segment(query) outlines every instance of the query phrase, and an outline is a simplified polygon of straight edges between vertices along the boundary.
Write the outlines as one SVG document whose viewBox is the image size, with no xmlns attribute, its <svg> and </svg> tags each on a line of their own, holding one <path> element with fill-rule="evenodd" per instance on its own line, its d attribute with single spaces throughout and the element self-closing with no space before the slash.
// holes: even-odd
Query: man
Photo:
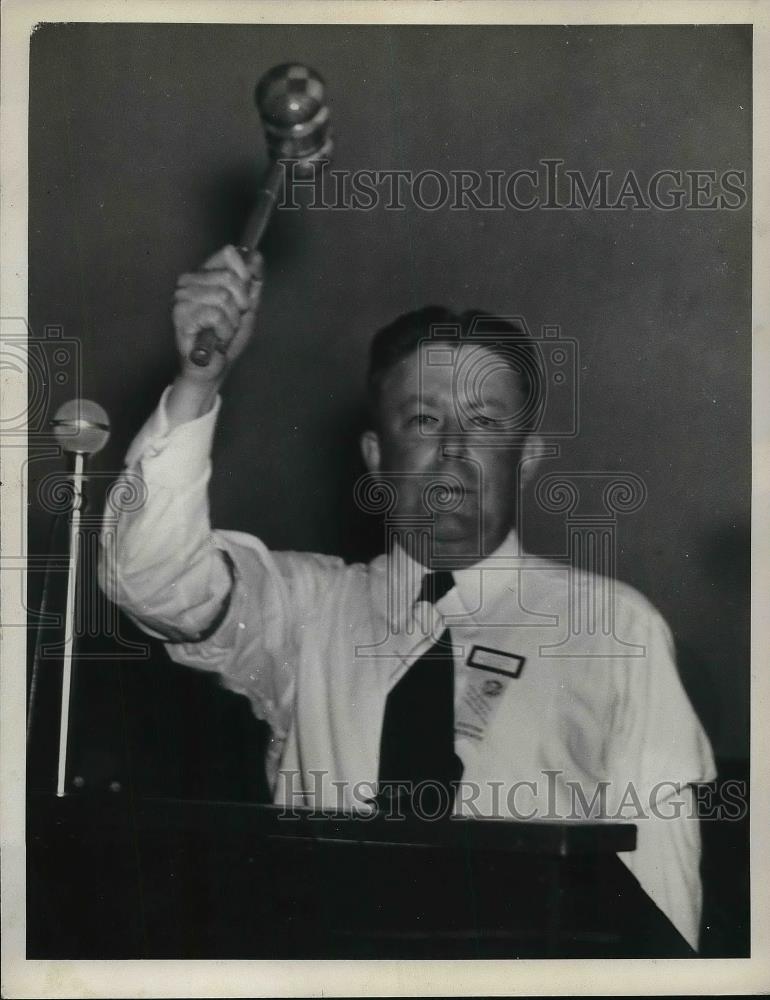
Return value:
<svg viewBox="0 0 770 1000">
<path fill-rule="evenodd" d="M 127 468 L 147 485 L 147 503 L 120 516 L 115 547 L 104 536 L 101 585 L 147 632 L 164 640 L 173 660 L 218 673 L 229 688 L 245 695 L 273 733 L 266 766 L 276 802 L 364 810 L 379 806 L 542 819 L 611 817 L 638 822 L 638 849 L 622 858 L 692 947 L 697 947 L 700 908 L 699 831 L 692 814 L 692 784 L 714 779 L 712 751 L 676 674 L 670 630 L 649 603 L 629 587 L 522 553 L 515 530 L 520 480 L 531 474 L 538 448 L 536 425 L 541 401 L 536 351 L 513 327 L 489 317 L 480 336 L 469 318 L 433 308 L 402 317 L 374 338 L 368 383 L 370 421 L 360 445 L 371 479 L 359 486 L 359 502 L 386 510 L 388 548 L 368 565 L 349 565 L 329 556 L 270 551 L 252 535 L 210 528 L 207 499 L 210 445 L 219 407 L 219 389 L 252 335 L 262 281 L 261 258 L 246 263 L 228 246 L 178 283 L 173 316 L 181 370 L 128 452 Z M 601 587 L 612 588 L 613 629 L 574 628 L 574 594 L 591 596 Z M 209 367 L 197 367 L 188 360 L 199 330 L 214 328 L 219 344 Z"/>
</svg>

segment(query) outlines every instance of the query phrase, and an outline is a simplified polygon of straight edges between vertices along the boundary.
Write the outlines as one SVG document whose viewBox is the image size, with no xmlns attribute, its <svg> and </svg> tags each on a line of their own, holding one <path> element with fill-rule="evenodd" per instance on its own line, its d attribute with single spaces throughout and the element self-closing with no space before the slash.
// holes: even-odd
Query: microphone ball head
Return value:
<svg viewBox="0 0 770 1000">
<path fill-rule="evenodd" d="M 94 454 L 104 447 L 110 437 L 110 426 L 108 414 L 98 403 L 85 399 L 73 399 L 61 405 L 52 419 L 53 433 L 61 447 L 67 452 L 79 454 Z"/>
</svg>

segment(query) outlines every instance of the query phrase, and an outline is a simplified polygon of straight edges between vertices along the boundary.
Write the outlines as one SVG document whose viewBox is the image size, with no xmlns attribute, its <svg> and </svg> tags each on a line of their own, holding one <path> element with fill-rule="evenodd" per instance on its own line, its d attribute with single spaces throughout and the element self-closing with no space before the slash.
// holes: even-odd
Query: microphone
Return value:
<svg viewBox="0 0 770 1000">
<path fill-rule="evenodd" d="M 330 159 L 333 147 L 329 110 L 325 102 L 325 85 L 321 76 L 311 68 L 295 63 L 286 63 L 271 68 L 260 78 L 255 89 L 255 101 L 263 126 L 271 165 L 262 181 L 256 204 L 246 224 L 239 247 L 240 253 L 246 258 L 256 249 L 268 224 L 277 201 L 283 174 L 281 161 L 295 160 L 295 169 L 300 175 L 312 172 L 314 162 Z M 214 351 L 222 349 L 214 329 L 198 331 L 190 359 L 196 366 L 207 367 Z"/>
<path fill-rule="evenodd" d="M 60 406 L 51 421 L 55 437 L 65 451 L 74 454 L 74 464 L 72 472 L 72 501 L 69 536 L 65 632 L 62 657 L 62 680 L 56 796 L 64 796 L 67 768 L 70 705 L 73 679 L 72 668 L 76 630 L 76 616 L 81 518 L 83 509 L 86 456 L 94 454 L 102 449 L 109 439 L 110 427 L 108 415 L 100 405 L 89 399 L 73 399 Z M 36 686 L 39 654 L 39 635 L 36 643 L 32 682 Z"/>
<path fill-rule="evenodd" d="M 110 426 L 108 414 L 98 403 L 87 399 L 73 399 L 61 405 L 51 421 L 54 435 L 64 451 L 78 455 L 93 455 L 104 447 L 110 437 Z"/>
</svg>

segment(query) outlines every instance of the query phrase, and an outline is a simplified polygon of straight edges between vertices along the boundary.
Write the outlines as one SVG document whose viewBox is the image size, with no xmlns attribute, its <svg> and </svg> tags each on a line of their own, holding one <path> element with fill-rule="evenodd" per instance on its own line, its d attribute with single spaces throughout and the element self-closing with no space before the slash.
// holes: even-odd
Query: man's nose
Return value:
<svg viewBox="0 0 770 1000">
<path fill-rule="evenodd" d="M 459 430 L 452 434 L 443 434 L 439 443 L 439 458 L 443 461 L 462 460 L 469 459 L 471 443 L 468 435 Z"/>
</svg>

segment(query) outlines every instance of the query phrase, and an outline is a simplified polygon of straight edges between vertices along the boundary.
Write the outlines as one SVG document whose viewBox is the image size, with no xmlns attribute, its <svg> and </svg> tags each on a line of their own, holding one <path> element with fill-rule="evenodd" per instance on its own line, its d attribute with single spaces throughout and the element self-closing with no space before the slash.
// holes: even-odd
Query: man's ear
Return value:
<svg viewBox="0 0 770 1000">
<path fill-rule="evenodd" d="M 521 484 L 523 485 L 527 483 L 531 480 L 539 465 L 542 454 L 544 441 L 541 436 L 534 432 L 529 434 L 523 448 L 520 464 L 521 472 Z"/>
<path fill-rule="evenodd" d="M 363 460 L 368 471 L 372 473 L 380 472 L 381 454 L 379 438 L 376 431 L 370 429 L 363 432 L 360 439 L 360 444 Z"/>
</svg>

